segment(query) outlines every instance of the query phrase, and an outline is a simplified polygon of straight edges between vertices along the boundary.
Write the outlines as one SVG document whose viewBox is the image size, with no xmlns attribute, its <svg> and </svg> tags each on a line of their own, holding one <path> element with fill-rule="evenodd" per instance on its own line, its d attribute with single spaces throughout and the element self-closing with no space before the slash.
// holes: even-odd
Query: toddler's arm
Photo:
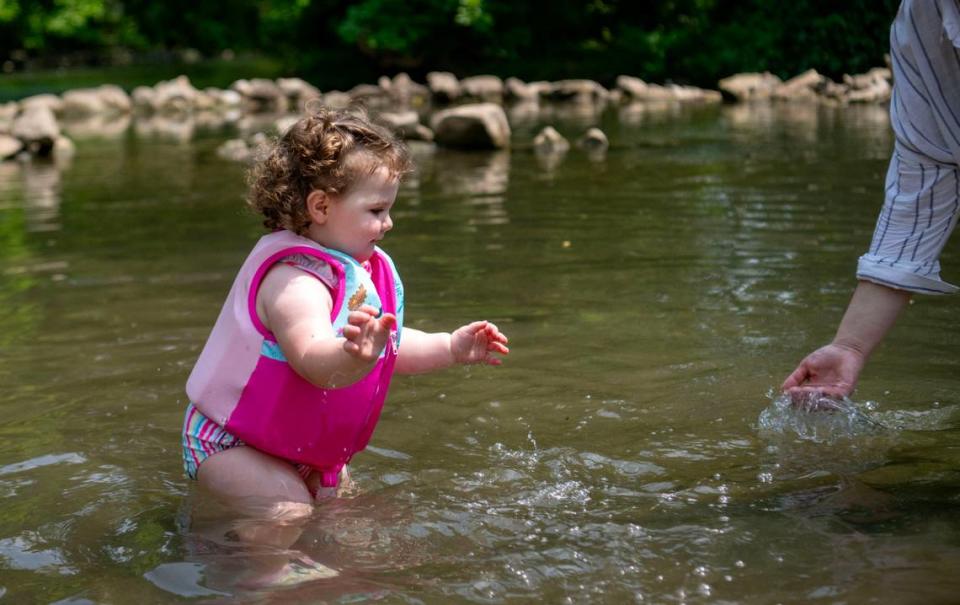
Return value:
<svg viewBox="0 0 960 605">
<path fill-rule="evenodd" d="M 322 387 L 345 387 L 362 378 L 371 370 L 384 347 L 396 322 L 395 316 L 389 313 L 375 318 L 377 310 L 367 306 L 350 313 L 342 338 L 335 335 L 330 318 L 333 303 L 331 295 L 325 285 L 315 278 L 287 265 L 278 264 L 267 273 L 258 292 L 257 311 L 264 324 L 274 335 L 288 363 L 301 376 L 313 384 Z"/>
<path fill-rule="evenodd" d="M 493 323 L 486 321 L 477 321 L 459 328 L 452 333 L 427 333 L 409 328 L 403 329 L 400 347 L 396 367 L 397 372 L 407 374 L 423 373 L 448 367 L 455 364 L 467 364 L 482 363 L 490 365 L 499 365 L 503 362 L 497 355 L 505 355 L 509 353 L 507 346 L 508 339 Z"/>
</svg>

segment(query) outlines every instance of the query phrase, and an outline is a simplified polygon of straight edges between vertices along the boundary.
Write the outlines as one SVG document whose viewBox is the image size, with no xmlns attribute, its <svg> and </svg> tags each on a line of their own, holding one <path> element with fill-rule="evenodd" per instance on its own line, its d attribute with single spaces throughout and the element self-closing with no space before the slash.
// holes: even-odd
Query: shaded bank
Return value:
<svg viewBox="0 0 960 605">
<path fill-rule="evenodd" d="M 508 0 L 422 0 L 412 3 L 395 0 L 304 0 L 293 3 L 234 0 L 226 11 L 219 5 L 186 2 L 140 3 L 129 0 L 92 0 L 82 3 L 8 3 L 0 13 L 0 68 L 19 72 L 43 60 L 59 65 L 57 58 L 82 56 L 103 66 L 141 56 L 219 57 L 225 52 L 266 56 L 283 63 L 288 75 L 299 75 L 323 88 L 341 88 L 403 69 L 420 81 L 431 68 L 467 75 L 485 73 L 535 80 L 592 77 L 609 87 L 618 74 L 629 73 L 653 81 L 675 80 L 706 87 L 729 73 L 769 70 L 783 79 L 811 67 L 836 80 L 845 72 L 862 72 L 879 63 L 888 45 L 887 36 L 898 0 L 851 0 L 840 4 L 809 0 L 785 3 L 768 0 L 683 0 L 649 3 L 574 0 L 515 2 Z"/>
</svg>

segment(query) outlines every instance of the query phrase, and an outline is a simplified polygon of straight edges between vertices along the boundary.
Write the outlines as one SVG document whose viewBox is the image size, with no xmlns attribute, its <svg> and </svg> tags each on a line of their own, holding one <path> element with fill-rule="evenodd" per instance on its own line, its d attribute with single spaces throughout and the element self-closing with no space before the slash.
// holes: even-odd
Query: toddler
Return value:
<svg viewBox="0 0 960 605">
<path fill-rule="evenodd" d="M 404 291 L 394 262 L 378 245 L 393 225 L 390 213 L 402 177 L 412 168 L 407 150 L 394 136 L 359 113 L 319 111 L 297 121 L 251 170 L 249 205 L 261 214 L 269 233 L 257 242 L 240 269 L 214 327 L 187 382 L 188 405 L 183 434 L 185 472 L 212 493 L 228 501 L 259 502 L 273 507 L 270 514 L 278 518 L 337 487 L 352 456 L 365 448 L 378 421 L 393 373 L 422 373 L 458 364 L 482 363 L 499 366 L 508 340 L 490 321 L 476 321 L 449 333 L 427 333 L 403 327 Z"/>
</svg>

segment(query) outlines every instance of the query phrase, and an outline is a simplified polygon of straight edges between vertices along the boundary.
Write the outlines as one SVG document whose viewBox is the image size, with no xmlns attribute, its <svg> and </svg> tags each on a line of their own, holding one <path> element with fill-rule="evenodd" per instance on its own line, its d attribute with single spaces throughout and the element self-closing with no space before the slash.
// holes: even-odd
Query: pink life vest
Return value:
<svg viewBox="0 0 960 605">
<path fill-rule="evenodd" d="M 339 472 L 355 453 L 365 448 L 379 419 L 395 364 L 403 318 L 403 288 L 392 260 L 378 247 L 370 260 L 370 273 L 353 258 L 341 252 L 324 247 L 311 240 L 283 230 L 262 237 L 242 265 L 214 327 L 186 384 L 187 396 L 202 413 L 247 444 L 272 455 L 322 471 L 324 487 L 336 486 Z M 288 365 L 275 339 L 259 319 L 256 309 L 257 290 L 269 268 L 289 255 L 306 255 L 324 261 L 336 274 L 336 288 L 330 322 L 339 337 L 351 311 L 367 304 L 397 316 L 397 328 L 373 369 L 359 381 L 344 388 L 320 388 L 305 380 Z"/>
</svg>

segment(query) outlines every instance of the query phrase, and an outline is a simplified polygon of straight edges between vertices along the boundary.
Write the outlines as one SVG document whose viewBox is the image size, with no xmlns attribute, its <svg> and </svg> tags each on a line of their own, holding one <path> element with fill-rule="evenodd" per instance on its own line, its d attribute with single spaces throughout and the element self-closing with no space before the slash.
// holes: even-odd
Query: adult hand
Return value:
<svg viewBox="0 0 960 605">
<path fill-rule="evenodd" d="M 397 324 L 396 315 L 386 313 L 377 318 L 378 310 L 368 305 L 363 305 L 358 310 L 351 312 L 348 316 L 348 325 L 344 326 L 343 333 L 345 340 L 343 347 L 348 354 L 364 362 L 370 362 L 376 360 L 385 346 L 392 330 Z"/>
<path fill-rule="evenodd" d="M 841 398 L 850 395 L 853 391 L 866 360 L 862 352 L 841 344 L 831 343 L 814 351 L 801 361 L 799 365 L 786 379 L 780 389 L 794 397 L 812 394 L 821 394 L 831 397 Z"/>
<path fill-rule="evenodd" d="M 500 365 L 503 361 L 493 354 L 507 355 L 510 350 L 505 346 L 508 340 L 493 323 L 486 321 L 477 321 L 457 329 L 451 335 L 450 347 L 453 358 L 457 363 L 465 364 L 484 363 L 490 365 Z"/>
</svg>

